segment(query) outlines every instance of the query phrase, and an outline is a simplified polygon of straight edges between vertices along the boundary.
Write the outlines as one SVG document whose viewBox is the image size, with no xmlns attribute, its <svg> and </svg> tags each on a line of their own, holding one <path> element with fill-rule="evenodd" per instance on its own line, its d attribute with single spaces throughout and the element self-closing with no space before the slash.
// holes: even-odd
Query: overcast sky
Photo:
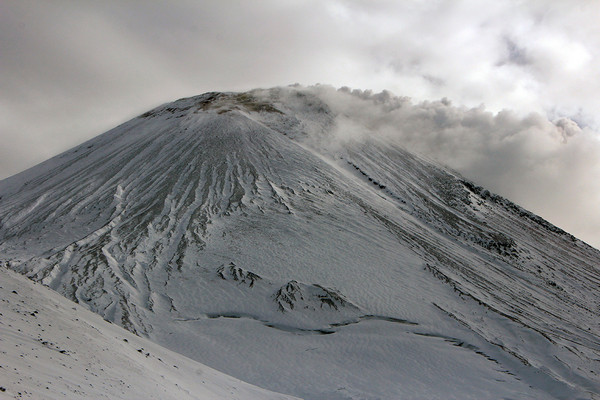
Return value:
<svg viewBox="0 0 600 400">
<path fill-rule="evenodd" d="M 378 91 L 386 89 L 399 96 L 409 96 L 416 105 L 423 100 L 451 99 L 453 105 L 495 113 L 508 109 L 516 129 L 532 122 L 526 118 L 539 118 L 544 129 L 527 129 L 526 140 L 512 140 L 508 146 L 498 131 L 483 133 L 495 140 L 468 139 L 473 136 L 457 133 L 456 139 L 464 142 L 463 150 L 446 152 L 447 143 L 428 141 L 421 149 L 479 180 L 489 181 L 495 191 L 505 195 L 600 248 L 600 154 L 597 134 L 600 130 L 600 2 L 593 0 L 502 1 L 498 0 L 358 1 L 296 0 L 245 1 L 59 0 L 48 1 L 0 0 L 0 180 L 109 129 L 157 105 L 208 91 L 236 91 L 297 83 L 308 85 L 319 83 Z M 465 156 L 465 149 L 480 154 L 476 162 Z M 548 125 L 563 127 L 558 136 Z"/>
</svg>

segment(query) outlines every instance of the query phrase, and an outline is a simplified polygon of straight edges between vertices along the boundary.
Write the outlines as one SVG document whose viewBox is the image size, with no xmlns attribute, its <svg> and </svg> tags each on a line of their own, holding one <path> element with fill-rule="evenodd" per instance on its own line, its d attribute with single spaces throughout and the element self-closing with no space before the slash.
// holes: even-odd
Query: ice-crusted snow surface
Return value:
<svg viewBox="0 0 600 400">
<path fill-rule="evenodd" d="M 204 399 L 292 399 L 292 397 L 269 392 L 228 376 L 166 349 L 104 320 L 99 316 L 48 289 L 4 268 L 0 268 L 0 399 Z"/>
<path fill-rule="evenodd" d="M 161 106 L 34 168 L 0 182 L 0 256 L 9 267 L 43 283 L 131 331 L 235 377 L 267 389 L 310 399 L 592 398 L 600 392 L 600 295 L 600 252 L 509 201 L 393 145 L 373 139 L 339 144 L 331 137 L 338 118 L 315 89 L 282 88 L 241 93 L 210 93 Z"/>
</svg>

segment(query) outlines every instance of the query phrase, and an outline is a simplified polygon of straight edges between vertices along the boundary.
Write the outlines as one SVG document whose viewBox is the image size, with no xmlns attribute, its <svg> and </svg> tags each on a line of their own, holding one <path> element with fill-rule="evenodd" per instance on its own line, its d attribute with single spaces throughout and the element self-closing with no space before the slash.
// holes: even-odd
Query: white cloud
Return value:
<svg viewBox="0 0 600 400">
<path fill-rule="evenodd" d="M 597 228 L 600 224 L 600 213 L 595 205 L 600 201 L 600 143 L 597 133 L 587 128 L 581 129 L 574 121 L 563 117 L 553 123 L 543 116 L 534 112 L 523 117 L 509 110 L 493 113 L 482 107 L 470 108 L 455 106 L 446 99 L 430 102 L 413 103 L 407 97 L 394 97 L 388 92 L 376 94 L 344 88 L 337 91 L 329 87 L 318 87 L 320 95 L 338 116 L 337 140 L 361 140 L 372 135 L 391 141 L 417 153 L 430 157 L 458 171 L 465 176 L 543 216 L 555 224 L 598 247 L 600 240 L 597 236 Z"/>
</svg>

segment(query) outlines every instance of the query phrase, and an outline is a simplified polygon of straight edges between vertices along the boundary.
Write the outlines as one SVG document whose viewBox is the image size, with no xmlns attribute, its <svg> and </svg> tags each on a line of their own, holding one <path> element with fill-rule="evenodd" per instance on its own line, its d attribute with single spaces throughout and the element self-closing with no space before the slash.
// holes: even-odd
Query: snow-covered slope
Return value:
<svg viewBox="0 0 600 400">
<path fill-rule="evenodd" d="M 292 397 L 269 392 L 232 378 L 140 337 L 104 320 L 99 316 L 48 289 L 4 268 L 0 268 L 0 399 L 171 399 L 292 399 Z"/>
<path fill-rule="evenodd" d="M 39 166 L 0 182 L 0 255 L 6 264 L 138 334 L 252 384 L 301 397 L 337 399 L 406 398 L 589 398 L 599 391 L 599 252 L 513 203 L 389 143 L 372 139 L 337 143 L 332 133 L 340 120 L 315 89 L 285 88 L 243 93 L 210 93 L 161 106 Z"/>
</svg>

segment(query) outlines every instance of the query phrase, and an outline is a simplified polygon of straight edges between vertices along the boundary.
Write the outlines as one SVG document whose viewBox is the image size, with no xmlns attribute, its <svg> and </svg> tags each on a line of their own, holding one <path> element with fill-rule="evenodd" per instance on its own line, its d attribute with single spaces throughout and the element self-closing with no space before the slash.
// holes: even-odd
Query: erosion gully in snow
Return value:
<svg viewBox="0 0 600 400">
<path fill-rule="evenodd" d="M 245 93 L 209 93 L 161 106 L 75 148 L 0 183 L 0 259 L 3 265 L 55 290 L 67 298 L 142 337 L 244 381 L 266 389 L 308 399 L 402 399 L 593 398 L 600 393 L 599 276 L 600 252 L 537 216 L 442 167 L 376 137 L 339 142 L 334 134 L 338 120 L 323 94 L 328 88 L 260 89 Z"/>
</svg>

